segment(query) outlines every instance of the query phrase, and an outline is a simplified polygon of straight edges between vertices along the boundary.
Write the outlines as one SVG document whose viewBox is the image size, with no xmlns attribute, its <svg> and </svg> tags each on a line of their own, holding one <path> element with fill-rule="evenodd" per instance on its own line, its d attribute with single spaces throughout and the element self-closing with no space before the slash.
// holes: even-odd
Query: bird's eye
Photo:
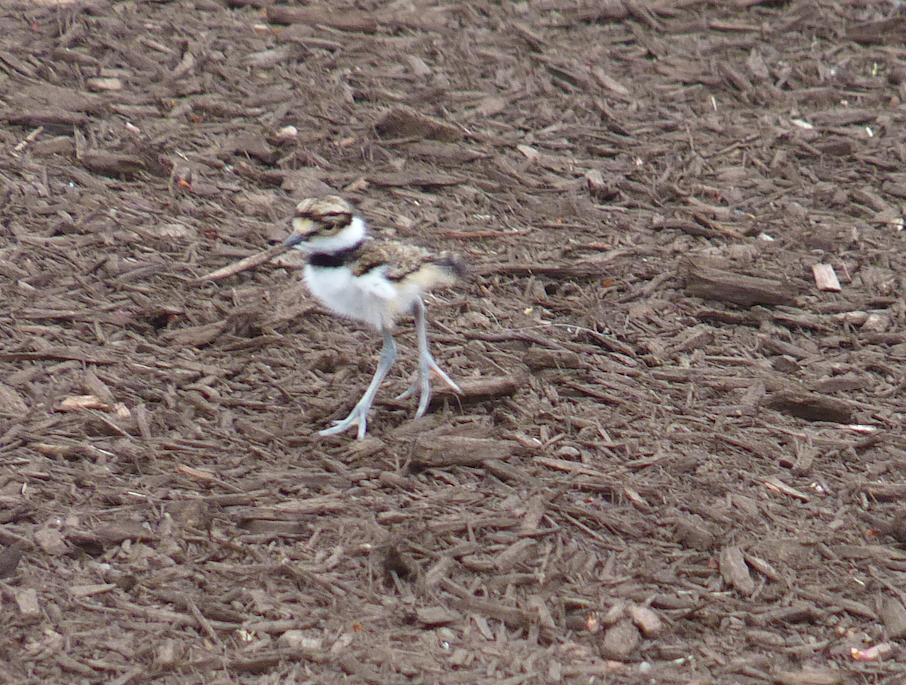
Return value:
<svg viewBox="0 0 906 685">
<path fill-rule="evenodd" d="M 348 221 L 342 217 L 330 216 L 325 216 L 320 219 L 323 229 L 323 233 L 327 235 L 333 235 L 340 231 L 347 225 Z"/>
</svg>

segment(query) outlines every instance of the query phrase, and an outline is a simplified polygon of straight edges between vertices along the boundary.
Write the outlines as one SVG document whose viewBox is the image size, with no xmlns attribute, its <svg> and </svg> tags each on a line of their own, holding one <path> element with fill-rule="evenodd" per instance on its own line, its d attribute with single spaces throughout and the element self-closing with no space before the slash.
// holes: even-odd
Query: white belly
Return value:
<svg viewBox="0 0 906 685">
<path fill-rule="evenodd" d="M 333 312 L 341 316 L 365 323 L 377 329 L 392 328 L 398 316 L 409 312 L 420 295 L 419 289 L 413 286 L 403 287 L 387 280 L 381 268 L 375 269 L 360 277 L 354 276 L 348 268 L 313 267 L 309 265 L 305 269 L 305 282 L 312 295 Z"/>
</svg>

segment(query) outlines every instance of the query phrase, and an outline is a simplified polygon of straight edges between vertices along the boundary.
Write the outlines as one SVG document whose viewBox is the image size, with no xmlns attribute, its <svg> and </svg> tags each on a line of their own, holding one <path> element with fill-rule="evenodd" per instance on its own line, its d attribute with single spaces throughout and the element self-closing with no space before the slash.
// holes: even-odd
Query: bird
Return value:
<svg viewBox="0 0 906 685">
<path fill-rule="evenodd" d="M 292 231 L 284 242 L 284 247 L 300 249 L 308 256 L 303 280 L 311 294 L 334 315 L 368 325 L 382 335 L 383 343 L 375 373 L 363 395 L 347 417 L 318 432 L 322 436 L 337 435 L 355 427 L 359 441 L 366 436 L 368 414 L 379 388 L 393 365 L 397 355 L 397 347 L 393 334 L 398 318 L 411 314 L 414 319 L 419 358 L 415 381 L 398 399 L 406 399 L 418 393 L 420 397 L 415 419 L 425 415 L 432 395 L 430 374 L 434 372 L 454 393 L 461 394 L 461 389 L 436 363 L 429 349 L 427 335 L 427 315 L 423 297 L 431 290 L 450 286 L 465 275 L 464 263 L 458 256 L 448 253 L 434 254 L 419 246 L 372 237 L 364 220 L 344 198 L 334 195 L 299 201 L 291 221 Z"/>
</svg>

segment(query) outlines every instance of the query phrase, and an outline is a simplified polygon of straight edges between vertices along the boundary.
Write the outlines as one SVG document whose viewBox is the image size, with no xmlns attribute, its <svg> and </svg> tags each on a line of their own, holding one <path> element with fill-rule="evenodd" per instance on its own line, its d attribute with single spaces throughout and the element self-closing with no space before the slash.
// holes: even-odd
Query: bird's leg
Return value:
<svg viewBox="0 0 906 685">
<path fill-rule="evenodd" d="M 389 329 L 382 329 L 384 341 L 377 368 L 371 382 L 362 397 L 347 417 L 341 421 L 337 421 L 333 427 L 320 431 L 319 435 L 326 436 L 339 434 L 354 426 L 358 427 L 357 439 L 361 440 L 365 437 L 367 416 L 379 387 L 394 363 L 397 351 L 397 347 Z"/>
<path fill-rule="evenodd" d="M 431 393 L 430 375 L 431 371 L 437 374 L 443 382 L 455 392 L 461 394 L 461 390 L 458 386 L 437 364 L 429 351 L 427 337 L 426 311 L 423 303 L 420 298 L 415 304 L 414 317 L 418 344 L 419 362 L 417 377 L 410 387 L 396 399 L 406 399 L 413 396 L 417 390 L 420 394 L 420 401 L 415 417 L 417 419 L 423 416 L 427 409 L 431 398 Z"/>
</svg>

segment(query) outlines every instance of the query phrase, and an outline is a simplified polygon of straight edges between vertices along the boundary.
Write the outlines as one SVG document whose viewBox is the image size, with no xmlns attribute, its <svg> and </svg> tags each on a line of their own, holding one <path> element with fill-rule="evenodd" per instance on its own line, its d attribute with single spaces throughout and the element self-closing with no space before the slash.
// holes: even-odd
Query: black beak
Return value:
<svg viewBox="0 0 906 685">
<path fill-rule="evenodd" d="M 304 237 L 301 233 L 293 232 L 285 239 L 283 245 L 288 248 L 294 247 L 300 244 L 304 241 Z"/>
</svg>

